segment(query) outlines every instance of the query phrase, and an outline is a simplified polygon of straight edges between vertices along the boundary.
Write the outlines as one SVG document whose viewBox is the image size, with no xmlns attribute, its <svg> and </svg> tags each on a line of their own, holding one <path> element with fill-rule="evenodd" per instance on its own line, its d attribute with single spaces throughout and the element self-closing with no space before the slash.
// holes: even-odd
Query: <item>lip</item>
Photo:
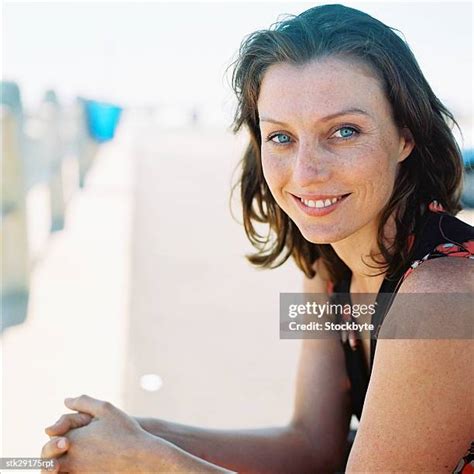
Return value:
<svg viewBox="0 0 474 474">
<path fill-rule="evenodd" d="M 302 199 L 308 200 L 312 200 L 316 201 L 317 200 L 321 200 L 330 199 L 342 196 L 343 196 L 350 193 L 340 193 L 342 194 L 334 195 L 328 195 L 308 194 L 297 194 L 299 195 L 294 194 L 295 197 Z"/>
<path fill-rule="evenodd" d="M 320 217 L 325 216 L 329 214 L 335 210 L 349 197 L 351 193 L 348 193 L 343 197 L 335 203 L 327 207 L 321 208 L 315 208 L 306 206 L 301 200 L 302 198 L 307 200 L 328 199 L 338 197 L 337 195 L 330 196 L 316 195 L 302 195 L 298 196 L 291 194 L 292 197 L 296 203 L 297 206 L 306 214 L 313 217 Z"/>
</svg>

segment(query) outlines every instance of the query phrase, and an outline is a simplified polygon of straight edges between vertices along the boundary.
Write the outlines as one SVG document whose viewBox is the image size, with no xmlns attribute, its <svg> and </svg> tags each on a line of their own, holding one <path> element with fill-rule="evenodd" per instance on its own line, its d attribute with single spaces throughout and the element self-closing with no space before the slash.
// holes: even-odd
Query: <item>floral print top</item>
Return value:
<svg viewBox="0 0 474 474">
<path fill-rule="evenodd" d="M 474 259 L 474 240 L 470 239 L 460 243 L 459 242 L 451 241 L 441 243 L 421 258 L 412 262 L 409 269 L 404 274 L 402 280 L 400 283 L 404 281 L 413 271 L 415 269 L 426 260 L 445 256 L 452 257 L 464 257 Z M 446 215 L 443 206 L 433 200 L 429 205 L 429 210 L 434 213 L 442 214 Z M 408 244 L 410 249 L 413 245 L 414 237 L 412 234 Z"/>
</svg>

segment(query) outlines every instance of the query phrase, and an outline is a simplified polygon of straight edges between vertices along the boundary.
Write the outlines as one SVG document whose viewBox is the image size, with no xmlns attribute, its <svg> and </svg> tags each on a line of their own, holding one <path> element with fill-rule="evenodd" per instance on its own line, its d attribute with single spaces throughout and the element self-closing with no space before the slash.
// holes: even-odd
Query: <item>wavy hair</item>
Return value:
<svg viewBox="0 0 474 474">
<path fill-rule="evenodd" d="M 433 93 L 407 43 L 390 27 L 361 11 L 340 5 L 324 5 L 312 8 L 296 16 L 290 16 L 274 24 L 268 29 L 254 32 L 244 39 L 232 67 L 232 86 L 238 101 L 233 124 L 235 134 L 244 127 L 250 132 L 250 140 L 241 162 L 240 178 L 233 188 L 233 192 L 240 187 L 245 232 L 257 252 L 246 256 L 252 264 L 266 268 L 274 268 L 282 264 L 291 256 L 302 271 L 310 278 L 315 275 L 314 262 L 320 257 L 328 269 L 332 281 L 336 283 L 350 274 L 350 270 L 337 255 L 330 244 L 314 244 L 305 239 L 295 224 L 275 201 L 263 176 L 261 161 L 261 140 L 257 102 L 261 83 L 266 70 L 273 64 L 285 62 L 299 66 L 315 59 L 336 55 L 358 59 L 369 65 L 378 74 L 391 107 L 396 126 L 410 128 L 415 142 L 414 150 L 400 165 L 393 192 L 381 215 L 377 238 L 380 253 L 370 256 L 377 265 L 368 267 L 383 269 L 378 275 L 385 273 L 387 278 L 395 278 L 409 262 L 411 254 L 407 244 L 409 233 L 417 232 L 428 203 L 435 199 L 450 213 L 454 215 L 461 210 L 460 199 L 462 188 L 463 169 L 461 153 L 452 133 L 452 127 L 457 124 L 452 114 Z M 384 227 L 391 214 L 395 216 L 396 236 L 393 246 L 387 248 L 384 240 Z"/>
</svg>

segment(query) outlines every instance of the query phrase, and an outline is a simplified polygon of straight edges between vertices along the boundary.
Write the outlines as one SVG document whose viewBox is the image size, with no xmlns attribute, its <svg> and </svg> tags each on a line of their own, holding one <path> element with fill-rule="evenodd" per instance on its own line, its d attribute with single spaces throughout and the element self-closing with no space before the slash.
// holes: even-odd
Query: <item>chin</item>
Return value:
<svg viewBox="0 0 474 474">
<path fill-rule="evenodd" d="M 344 231 L 340 229 L 336 231 L 326 231 L 312 228 L 308 226 L 296 224 L 305 239 L 310 242 L 316 244 L 332 244 L 344 239 L 353 233 L 348 230 Z"/>
</svg>

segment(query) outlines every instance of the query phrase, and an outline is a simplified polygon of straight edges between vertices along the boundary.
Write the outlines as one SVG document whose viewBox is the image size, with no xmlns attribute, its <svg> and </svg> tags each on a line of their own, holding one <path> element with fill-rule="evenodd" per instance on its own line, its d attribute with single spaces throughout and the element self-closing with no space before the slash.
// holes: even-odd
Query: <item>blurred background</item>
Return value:
<svg viewBox="0 0 474 474">
<path fill-rule="evenodd" d="M 291 261 L 274 271 L 257 271 L 243 258 L 250 250 L 242 226 L 231 217 L 229 200 L 233 174 L 247 140 L 245 134 L 236 137 L 230 132 L 234 103 L 226 73 L 244 36 L 275 22 L 280 14 L 301 12 L 319 3 L 248 2 L 138 2 L 37 2 L 7 1 L 2 4 L 2 82 L 1 86 L 2 156 L 2 325 L 0 337 L 2 360 L 2 457 L 38 456 L 47 437 L 42 430 L 64 413 L 63 398 L 84 393 L 112 402 L 133 415 L 152 416 L 189 424 L 221 428 L 254 427 L 287 423 L 291 414 L 299 341 L 279 340 L 279 293 L 300 291 L 302 278 Z M 348 2 L 403 32 L 434 91 L 456 115 L 464 135 L 455 134 L 464 153 L 467 173 L 461 218 L 473 224 L 474 191 L 471 164 L 473 157 L 472 2 Z M 236 201 L 233 207 L 239 219 L 239 207 Z"/>
</svg>

